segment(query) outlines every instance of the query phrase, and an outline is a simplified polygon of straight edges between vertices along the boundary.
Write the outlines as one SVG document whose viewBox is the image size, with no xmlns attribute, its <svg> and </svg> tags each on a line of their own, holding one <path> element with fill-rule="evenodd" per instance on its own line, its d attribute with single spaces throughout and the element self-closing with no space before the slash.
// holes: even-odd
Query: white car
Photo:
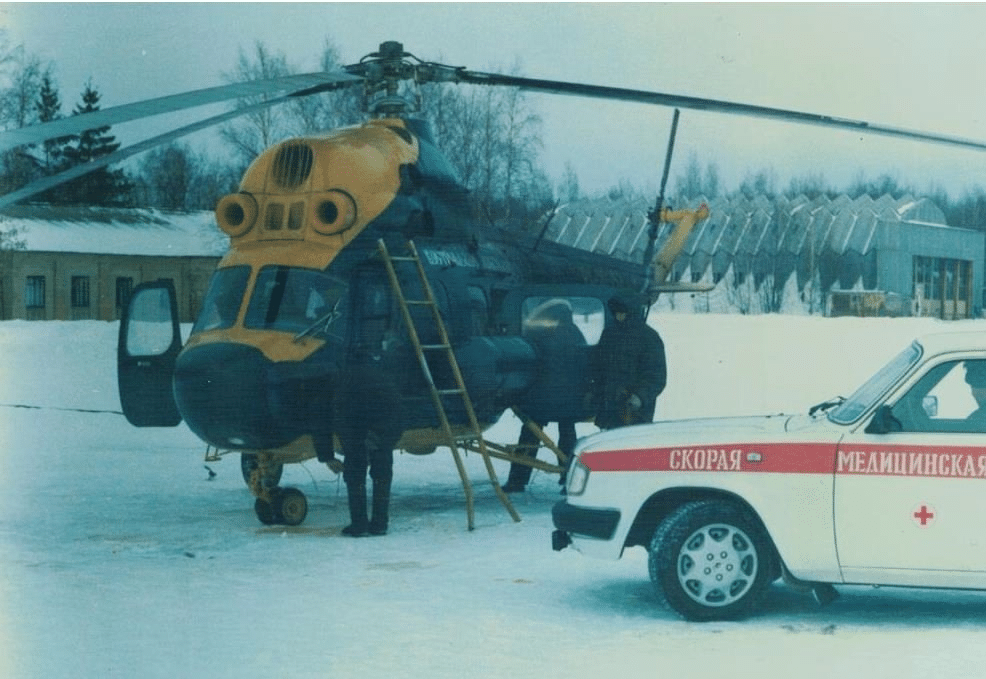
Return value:
<svg viewBox="0 0 986 679">
<path fill-rule="evenodd" d="M 627 547 L 641 546 L 649 551 L 649 573 L 659 599 L 689 620 L 731 619 L 748 613 L 778 576 L 795 586 L 809 588 L 823 601 L 836 595 L 833 585 L 848 584 L 986 589 L 986 411 L 978 406 L 986 401 L 986 333 L 959 332 L 920 337 L 849 397 L 830 400 L 803 414 L 666 421 L 603 432 L 580 440 L 563 500 L 553 508 L 555 550 L 571 545 L 587 555 L 618 559 Z"/>
</svg>

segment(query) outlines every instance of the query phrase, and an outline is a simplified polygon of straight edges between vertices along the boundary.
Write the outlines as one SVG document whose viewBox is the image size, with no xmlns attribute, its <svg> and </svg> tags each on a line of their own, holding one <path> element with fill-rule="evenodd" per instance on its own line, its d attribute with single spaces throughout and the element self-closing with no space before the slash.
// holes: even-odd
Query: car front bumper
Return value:
<svg viewBox="0 0 986 679">
<path fill-rule="evenodd" d="M 553 522 L 556 529 L 552 535 L 552 544 L 555 551 L 563 549 L 572 543 L 572 537 L 585 537 L 590 539 L 607 541 L 612 539 L 621 518 L 621 512 L 616 509 L 589 508 L 572 505 L 565 501 L 560 501 L 553 506 L 552 513 Z"/>
</svg>

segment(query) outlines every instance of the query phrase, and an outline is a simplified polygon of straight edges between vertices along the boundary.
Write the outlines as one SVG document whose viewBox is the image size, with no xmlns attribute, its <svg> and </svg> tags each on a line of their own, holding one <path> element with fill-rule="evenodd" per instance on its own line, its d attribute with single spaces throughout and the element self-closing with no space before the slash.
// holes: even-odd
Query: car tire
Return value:
<svg viewBox="0 0 986 679">
<path fill-rule="evenodd" d="M 750 511 L 737 503 L 725 500 L 708 500 L 688 503 L 671 512 L 656 529 L 649 550 L 649 573 L 658 598 L 662 604 L 689 620 L 702 621 L 734 619 L 748 614 L 763 596 L 776 570 L 775 553 L 770 540 L 760 522 Z"/>
</svg>

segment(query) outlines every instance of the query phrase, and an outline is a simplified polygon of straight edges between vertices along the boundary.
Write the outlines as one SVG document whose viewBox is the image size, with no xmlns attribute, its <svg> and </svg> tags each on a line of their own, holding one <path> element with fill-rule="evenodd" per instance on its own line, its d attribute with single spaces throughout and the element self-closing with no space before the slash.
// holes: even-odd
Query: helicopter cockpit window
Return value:
<svg viewBox="0 0 986 679">
<path fill-rule="evenodd" d="M 250 269 L 247 265 L 216 270 L 211 280 L 204 300 L 202 309 L 193 327 L 193 332 L 200 332 L 231 327 L 236 321 L 250 274 Z"/>
<path fill-rule="evenodd" d="M 584 337 L 588 346 L 597 344 L 601 336 L 605 323 L 605 313 L 603 302 L 596 297 L 558 296 L 548 297 L 536 296 L 526 298 L 521 306 L 522 320 L 522 332 L 525 336 L 544 329 L 545 324 L 558 324 L 562 318 L 567 324 L 569 317 Z"/>
<path fill-rule="evenodd" d="M 261 269 L 247 310 L 245 322 L 246 328 L 267 329 L 332 337 L 340 339 L 344 336 L 344 310 L 346 287 L 344 283 L 319 271 L 282 266 L 271 266 Z"/>
</svg>

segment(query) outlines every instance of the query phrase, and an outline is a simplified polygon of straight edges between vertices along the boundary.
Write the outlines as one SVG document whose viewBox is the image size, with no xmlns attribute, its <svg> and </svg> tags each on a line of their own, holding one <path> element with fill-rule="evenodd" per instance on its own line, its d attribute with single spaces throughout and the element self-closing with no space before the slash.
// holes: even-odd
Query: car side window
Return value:
<svg viewBox="0 0 986 679">
<path fill-rule="evenodd" d="M 986 360 L 964 360 L 946 362 L 933 367 L 923 376 L 893 408 L 893 414 L 901 423 L 903 432 L 986 433 Z"/>
</svg>

